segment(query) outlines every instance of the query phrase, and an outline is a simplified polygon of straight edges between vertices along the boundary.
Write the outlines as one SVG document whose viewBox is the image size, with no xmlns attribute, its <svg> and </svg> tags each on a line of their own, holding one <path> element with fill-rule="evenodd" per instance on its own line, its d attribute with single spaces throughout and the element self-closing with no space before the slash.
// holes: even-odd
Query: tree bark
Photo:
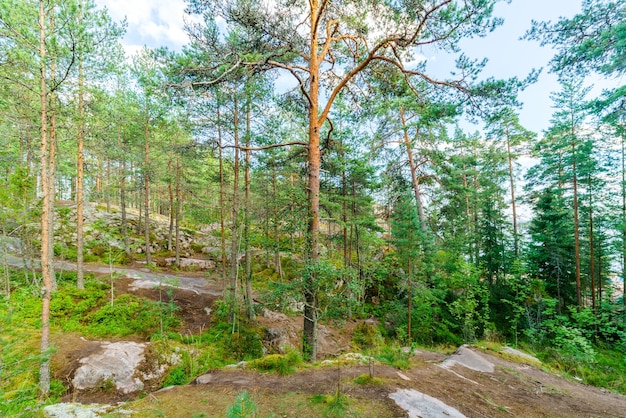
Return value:
<svg viewBox="0 0 626 418">
<path fill-rule="evenodd" d="M 49 202 L 50 196 L 49 175 L 48 171 L 49 159 L 48 128 L 48 121 L 47 108 L 48 94 L 46 74 L 45 20 L 44 1 L 39 0 L 39 36 L 40 82 L 40 101 L 41 109 L 40 113 L 41 145 L 41 188 L 43 196 L 41 223 L 41 264 L 43 285 L 42 306 L 42 331 L 40 348 L 42 359 L 40 366 L 39 387 L 40 397 L 44 398 L 48 395 L 50 388 L 50 357 L 49 353 L 50 343 L 50 306 L 52 287 L 50 272 L 49 236 L 50 232 Z"/>
<path fill-rule="evenodd" d="M 145 252 L 146 262 L 148 266 L 151 264 L 150 237 L 150 178 L 149 155 L 149 119 L 146 109 L 145 131 L 144 164 L 144 218 L 145 226 L 144 230 L 145 246 Z"/>
<path fill-rule="evenodd" d="M 577 169 L 576 146 L 576 140 L 572 139 L 571 145 L 572 149 L 573 187 L 573 198 L 574 220 L 575 267 L 576 269 L 575 275 L 576 279 L 576 293 L 578 310 L 582 309 L 581 280 L 581 271 L 580 248 L 579 223 L 579 209 L 578 188 Z M 571 132 L 573 138 L 574 132 Z"/>
<path fill-rule="evenodd" d="M 173 180 L 172 155 L 170 151 L 168 162 L 168 172 L 169 176 L 168 187 L 169 217 L 168 233 L 167 242 L 167 247 L 168 251 L 172 251 L 172 243 L 174 224 L 175 213 L 174 202 L 174 192 L 172 184 Z"/>
<path fill-rule="evenodd" d="M 420 225 L 421 231 L 426 232 L 426 222 L 422 199 L 421 198 L 421 193 L 417 171 L 417 167 L 414 160 L 413 149 L 408 133 L 408 129 L 406 121 L 404 108 L 400 107 L 400 115 L 403 131 L 403 139 L 410 169 L 413 189 Z"/>
<path fill-rule="evenodd" d="M 239 179 L 239 133 L 238 126 L 239 122 L 238 103 L 236 95 L 234 93 L 233 125 L 234 145 L 235 143 L 234 154 L 234 170 L 232 208 L 231 248 L 231 268 L 229 290 L 230 305 L 229 308 L 229 321 L 234 324 L 236 312 L 236 295 L 239 259 L 238 254 L 238 219 L 239 203 L 238 199 Z"/>
<path fill-rule="evenodd" d="M 588 176 L 589 198 L 589 240 L 590 262 L 591 293 L 592 303 L 592 309 L 595 316 L 597 312 L 596 309 L 596 299 L 595 266 L 595 258 L 594 235 L 593 212 L 592 184 L 591 175 Z"/>
<path fill-rule="evenodd" d="M 219 174 L 219 195 L 218 199 L 219 205 L 220 227 L 220 245 L 221 273 L 223 282 L 225 287 L 226 281 L 226 274 L 227 266 L 226 253 L 225 230 L 224 196 L 225 195 L 223 157 L 221 118 L 221 108 L 218 96 L 217 105 L 217 119 L 218 141 Z"/>
<path fill-rule="evenodd" d="M 507 153 L 509 168 L 509 177 L 511 197 L 512 216 L 513 224 L 514 244 L 514 248 L 515 256 L 518 257 L 519 255 L 519 240 L 517 220 L 517 211 L 516 204 L 515 187 L 514 176 L 513 161 L 513 157 L 511 151 L 510 135 L 509 130 L 509 126 L 507 122 L 506 129 L 506 137 Z"/>
<path fill-rule="evenodd" d="M 131 259 L 131 254 L 129 241 L 127 221 L 126 200 L 126 157 L 127 151 L 126 146 L 126 142 L 121 139 L 121 121 L 118 117 L 118 125 L 117 129 L 118 133 L 118 146 L 121 146 L 122 152 L 122 159 L 120 169 L 120 181 L 119 179 L 120 194 L 121 227 L 121 232 L 124 244 L 124 249 L 128 258 Z"/>
<path fill-rule="evenodd" d="M 180 266 L 180 211 L 182 202 L 181 189 L 181 157 L 178 153 L 176 163 L 176 179 L 175 202 L 175 261 L 177 266 Z"/>
<path fill-rule="evenodd" d="M 320 132 L 321 124 L 319 118 L 319 79 L 321 59 L 319 55 L 319 46 L 317 28 L 318 20 L 322 11 L 318 0 L 310 0 L 310 12 L 311 32 L 310 36 L 309 87 L 308 95 L 310 100 L 308 116 L 309 122 L 308 136 L 309 140 L 308 149 L 308 197 L 309 201 L 308 228 L 308 262 L 314 266 L 319 262 L 319 207 L 321 156 L 320 145 Z M 304 295 L 305 299 L 303 333 L 303 354 L 309 361 L 315 361 L 317 357 L 317 309 L 318 305 L 317 301 L 316 286 L 317 279 L 316 274 L 312 273 L 307 276 L 304 286 Z"/>
<path fill-rule="evenodd" d="M 76 191 L 77 214 L 76 225 L 77 270 L 77 285 L 78 289 L 84 289 L 84 221 L 83 210 L 84 198 L 83 194 L 84 190 L 84 133 L 85 129 L 84 94 L 83 63 L 82 53 L 79 54 L 78 79 L 78 127 L 77 150 L 77 168 Z M 80 4 L 81 10 L 79 17 L 79 22 L 82 21 L 82 0 Z"/>
<path fill-rule="evenodd" d="M 252 290 L 251 254 L 249 233 L 250 231 L 250 209 L 251 203 L 250 192 L 250 171 L 251 155 L 249 150 L 251 133 L 251 118 L 250 97 L 248 97 L 246 104 L 246 141 L 245 162 L 245 168 L 244 179 L 245 185 L 244 208 L 244 238 L 245 260 L 245 290 L 248 318 L 252 320 L 256 319 Z"/>
</svg>

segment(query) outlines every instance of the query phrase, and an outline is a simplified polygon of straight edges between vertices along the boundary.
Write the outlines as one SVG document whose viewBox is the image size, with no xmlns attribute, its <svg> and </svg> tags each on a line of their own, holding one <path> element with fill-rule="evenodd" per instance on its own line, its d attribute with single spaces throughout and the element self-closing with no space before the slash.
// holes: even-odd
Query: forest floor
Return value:
<svg viewBox="0 0 626 418">
<path fill-rule="evenodd" d="M 141 399 L 131 400 L 106 391 L 66 395 L 64 402 L 71 402 L 115 404 L 123 400 L 109 416 L 165 417 L 206 417 L 223 416 L 237 395 L 246 389 L 257 408 L 256 416 L 293 417 L 343 416 L 377 417 L 432 416 L 505 417 L 626 417 L 626 397 L 580 383 L 573 379 L 558 375 L 537 364 L 520 357 L 477 346 L 470 349 L 493 366 L 493 371 L 477 371 L 459 364 L 448 364 L 449 354 L 418 350 L 413 351 L 407 369 L 402 370 L 376 362 L 365 366 L 354 362 L 322 362 L 312 366 L 307 365 L 285 376 L 273 373 L 263 373 L 238 367 L 207 370 L 200 374 L 192 384 L 163 389 L 147 388 Z M 153 272 L 138 264 L 117 272 L 124 277 L 114 280 L 116 294 L 130 293 L 161 302 L 166 297 L 178 307 L 177 314 L 181 320 L 180 333 L 197 335 L 211 326 L 209 312 L 216 300 L 222 297 L 223 281 L 206 279 L 204 273 Z M 63 368 L 57 368 L 58 377 L 68 381 L 80 360 L 93 352 L 93 344 L 77 336 L 57 335 L 55 339 L 57 361 L 62 358 Z M 352 350 L 350 343 L 357 321 L 321 325 L 319 353 L 321 358 L 330 359 Z M 294 347 L 298 347 L 302 322 L 301 316 L 271 314 L 258 317 L 262 327 L 283 329 Z M 423 409 L 418 400 L 428 395 L 459 411 L 463 415 L 455 415 L 445 411 L 437 413 Z M 400 390 L 411 390 L 413 406 L 411 415 L 389 397 Z M 107 273 L 102 266 L 90 266 L 86 269 L 102 276 Z"/>
</svg>

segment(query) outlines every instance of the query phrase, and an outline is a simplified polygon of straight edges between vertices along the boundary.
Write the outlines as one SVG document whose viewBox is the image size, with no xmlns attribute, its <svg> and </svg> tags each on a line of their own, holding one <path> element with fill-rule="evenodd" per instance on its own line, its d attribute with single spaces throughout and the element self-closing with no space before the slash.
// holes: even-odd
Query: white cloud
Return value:
<svg viewBox="0 0 626 418">
<path fill-rule="evenodd" d="M 97 7 L 106 7 L 113 20 L 118 21 L 126 18 L 128 23 L 127 33 L 123 40 L 124 49 L 130 54 L 135 52 L 145 45 L 152 48 L 166 46 L 172 49 L 178 50 L 189 40 L 183 28 L 184 24 L 183 17 L 186 4 L 183 0 L 96 0 Z"/>
</svg>

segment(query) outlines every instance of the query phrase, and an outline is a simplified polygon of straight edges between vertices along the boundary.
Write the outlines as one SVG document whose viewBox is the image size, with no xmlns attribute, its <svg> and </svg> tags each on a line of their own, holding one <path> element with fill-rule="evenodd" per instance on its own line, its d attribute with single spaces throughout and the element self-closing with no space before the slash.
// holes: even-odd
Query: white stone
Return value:
<svg viewBox="0 0 626 418">
<path fill-rule="evenodd" d="M 77 369 L 72 383 L 75 388 L 81 390 L 97 388 L 101 387 L 104 383 L 110 380 L 115 386 L 118 391 L 122 393 L 131 393 L 143 389 L 144 385 L 140 378 L 134 377 L 136 368 L 144 359 L 145 344 L 130 342 L 118 342 L 116 343 L 102 343 L 103 350 L 80 360 L 81 366 Z"/>
<path fill-rule="evenodd" d="M 409 418 L 434 417 L 466 418 L 464 415 L 456 409 L 447 405 L 441 401 L 435 398 L 415 390 L 409 389 L 400 389 L 388 396 L 393 400 L 408 413 Z"/>
</svg>

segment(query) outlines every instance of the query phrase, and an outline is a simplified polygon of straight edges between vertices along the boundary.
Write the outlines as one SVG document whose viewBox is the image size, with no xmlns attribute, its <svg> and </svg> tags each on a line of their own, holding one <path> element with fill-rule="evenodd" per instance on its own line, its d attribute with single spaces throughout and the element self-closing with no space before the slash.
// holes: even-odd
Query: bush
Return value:
<svg viewBox="0 0 626 418">
<path fill-rule="evenodd" d="M 383 338 L 381 334 L 379 329 L 375 325 L 366 323 L 361 323 L 356 326 L 353 334 L 352 343 L 361 349 L 368 349 L 378 347 L 384 343 Z"/>
<path fill-rule="evenodd" d="M 178 319 L 174 316 L 169 304 L 154 302 L 128 294 L 124 294 L 116 298 L 113 304 L 108 303 L 85 317 L 84 322 L 84 331 L 97 337 L 108 336 L 124 336 L 134 334 L 148 336 L 158 331 L 162 327 L 163 331 L 167 331 L 178 325 Z"/>
<path fill-rule="evenodd" d="M 256 416 L 256 411 L 258 408 L 257 404 L 252 400 L 248 392 L 244 390 L 237 395 L 232 405 L 228 408 L 227 413 L 227 418 L 247 418 Z"/>
<path fill-rule="evenodd" d="M 260 371 L 274 371 L 281 375 L 286 375 L 293 372 L 297 366 L 303 362 L 302 356 L 296 350 L 290 350 L 286 355 L 274 354 L 268 355 L 259 359 L 254 360 L 248 363 L 249 366 Z"/>
<path fill-rule="evenodd" d="M 396 345 L 390 346 L 387 345 L 382 347 L 379 354 L 375 355 L 376 358 L 383 363 L 388 364 L 399 369 L 408 369 L 410 365 L 410 352 L 405 352 L 402 347 Z"/>
</svg>

